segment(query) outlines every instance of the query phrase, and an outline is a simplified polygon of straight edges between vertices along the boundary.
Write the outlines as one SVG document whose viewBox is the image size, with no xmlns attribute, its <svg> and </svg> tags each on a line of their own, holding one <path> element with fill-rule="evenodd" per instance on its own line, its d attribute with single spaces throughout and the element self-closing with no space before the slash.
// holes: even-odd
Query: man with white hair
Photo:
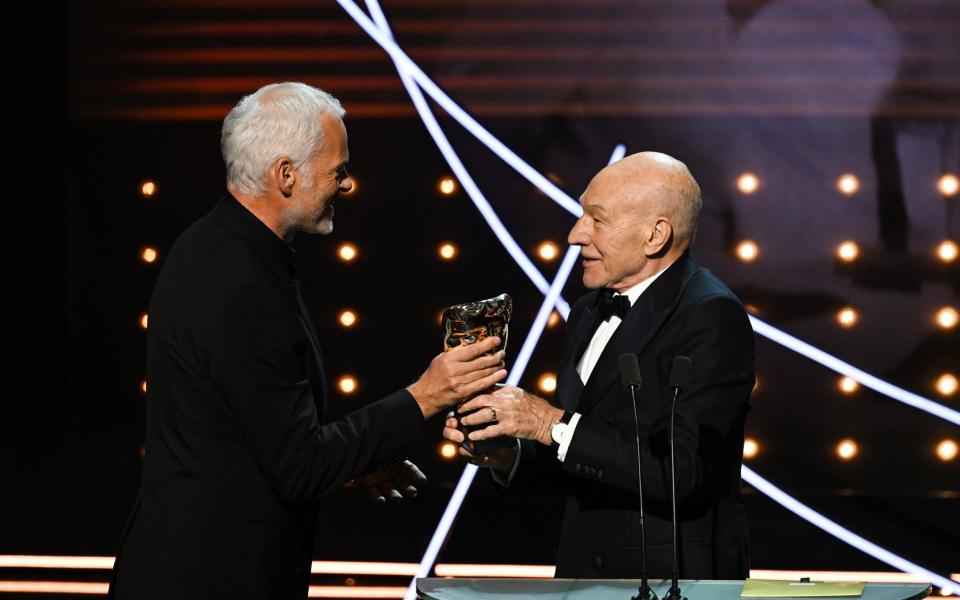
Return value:
<svg viewBox="0 0 960 600">
<path fill-rule="evenodd" d="M 439 355 L 415 383 L 334 422 L 326 422 L 325 380 L 320 345 L 301 296 L 294 252 L 287 244 L 297 232 L 331 233 L 335 199 L 353 186 L 347 170 L 348 150 L 341 104 L 329 94 L 298 82 L 268 85 L 240 101 L 224 120 L 221 139 L 229 194 L 178 238 L 165 261 L 150 302 L 147 353 L 146 449 L 140 493 L 124 531 L 109 594 L 116 599 L 301 599 L 307 596 L 318 500 L 355 477 L 380 500 L 415 494 L 423 475 L 405 460 L 373 474 L 360 476 L 393 459 L 419 438 L 425 419 L 504 378 L 497 337 Z"/>
<path fill-rule="evenodd" d="M 699 266 L 690 251 L 702 202 L 698 185 L 684 164 L 661 153 L 645 152 L 626 157 L 602 170 L 590 183 L 580 200 L 584 211 L 569 233 L 568 243 L 581 246 L 584 285 L 592 290 L 571 308 L 557 383 L 558 407 L 522 389 L 506 386 L 492 394 L 478 396 L 460 407 L 461 419 L 448 418 L 444 436 L 462 445 L 461 454 L 481 466 L 490 467 L 500 485 L 565 495 L 566 503 L 557 556 L 557 578 L 639 578 L 641 540 L 638 507 L 638 451 L 642 469 L 647 548 L 646 561 L 650 577 L 669 578 L 672 572 L 672 544 L 669 427 L 673 393 L 668 382 L 675 357 L 685 356 L 692 360 L 691 376 L 679 397 L 676 424 L 676 491 L 678 504 L 680 577 L 690 579 L 744 579 L 748 573 L 748 543 L 740 481 L 744 422 L 754 381 L 754 338 L 747 316 L 734 294 L 709 271 Z M 626 353 L 638 355 L 642 384 L 637 394 L 637 426 L 629 394 L 621 384 L 617 358 Z M 508 435 L 525 441 L 512 448 L 476 456 L 470 451 L 472 442 Z M 461 425 L 477 428 L 465 439 Z"/>
</svg>

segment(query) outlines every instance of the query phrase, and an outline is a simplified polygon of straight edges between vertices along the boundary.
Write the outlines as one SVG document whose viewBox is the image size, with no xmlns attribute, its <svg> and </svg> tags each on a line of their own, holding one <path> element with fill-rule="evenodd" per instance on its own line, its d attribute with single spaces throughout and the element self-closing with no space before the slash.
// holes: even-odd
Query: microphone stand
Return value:
<svg viewBox="0 0 960 600">
<path fill-rule="evenodd" d="M 628 385 L 631 395 L 635 423 L 636 439 L 636 445 L 638 465 L 638 486 L 639 512 L 641 539 L 641 583 L 637 595 L 633 596 L 630 600 L 658 600 L 656 593 L 651 589 L 648 583 L 645 552 L 646 552 L 643 500 L 641 465 L 641 455 L 639 431 L 638 416 L 635 393 L 638 386 L 634 384 Z"/>
<path fill-rule="evenodd" d="M 672 583 L 668 593 L 664 596 L 664 600 L 687 600 L 682 594 L 678 581 L 678 565 L 679 561 L 678 548 L 677 517 L 676 490 L 675 463 L 675 443 L 674 438 L 677 401 L 681 386 L 677 385 L 674 389 L 673 401 L 671 415 L 669 440 L 670 448 L 671 470 L 671 493 L 672 515 L 673 537 L 673 566 Z"/>
</svg>

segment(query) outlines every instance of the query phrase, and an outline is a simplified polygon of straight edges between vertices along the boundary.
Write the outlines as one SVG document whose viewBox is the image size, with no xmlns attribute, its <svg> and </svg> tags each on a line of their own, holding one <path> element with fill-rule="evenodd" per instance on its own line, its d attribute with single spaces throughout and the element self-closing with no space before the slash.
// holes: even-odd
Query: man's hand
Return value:
<svg viewBox="0 0 960 600">
<path fill-rule="evenodd" d="M 408 460 L 405 460 L 383 467 L 371 473 L 360 476 L 348 482 L 345 487 L 365 490 L 371 500 L 377 503 L 394 502 L 401 502 L 404 496 L 415 497 L 418 492 L 418 487 L 422 487 L 426 483 L 427 479 L 417 466 Z"/>
<path fill-rule="evenodd" d="M 500 344 L 500 338 L 493 336 L 476 343 L 458 347 L 436 356 L 418 381 L 407 388 L 419 404 L 425 419 L 492 386 L 506 377 L 507 373 L 503 366 L 503 351 L 486 356 Z"/>
<path fill-rule="evenodd" d="M 456 411 L 464 416 L 459 421 L 464 426 L 483 427 L 469 433 L 467 439 L 471 441 L 480 441 L 502 436 L 534 440 L 546 445 L 551 444 L 550 431 L 551 426 L 562 418 L 563 410 L 552 405 L 544 399 L 512 386 L 502 386 L 491 394 L 480 395 L 461 405 Z"/>
<path fill-rule="evenodd" d="M 456 417 L 454 412 L 450 412 L 447 417 L 443 433 L 444 438 L 458 445 L 460 455 L 468 461 L 478 466 L 491 468 L 508 474 L 512 469 L 517 457 L 517 447 L 498 448 L 487 453 L 479 454 L 474 454 L 472 441 L 466 439 L 464 433 L 460 428 L 460 422 Z"/>
</svg>

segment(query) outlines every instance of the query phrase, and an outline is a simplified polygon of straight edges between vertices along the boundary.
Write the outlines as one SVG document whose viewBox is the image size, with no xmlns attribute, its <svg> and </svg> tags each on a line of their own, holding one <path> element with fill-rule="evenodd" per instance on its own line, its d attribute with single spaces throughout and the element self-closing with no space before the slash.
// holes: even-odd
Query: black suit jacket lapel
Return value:
<svg viewBox="0 0 960 600">
<path fill-rule="evenodd" d="M 574 410 L 580 401 L 584 386 L 576 369 L 578 362 L 585 351 L 600 321 L 599 311 L 595 307 L 596 292 L 592 292 L 585 303 L 584 314 L 579 317 L 574 327 L 568 334 L 560 364 L 557 397 L 562 407 L 566 410 Z"/>
<path fill-rule="evenodd" d="M 673 311 L 683 287 L 699 266 L 689 253 L 685 253 L 666 270 L 637 300 L 631 307 L 625 318 L 605 347 L 583 390 L 577 410 L 582 413 L 589 412 L 599 401 L 610 387 L 619 381 L 619 355 L 630 352 L 641 354 Z M 594 327 L 588 335 L 592 337 Z"/>
</svg>

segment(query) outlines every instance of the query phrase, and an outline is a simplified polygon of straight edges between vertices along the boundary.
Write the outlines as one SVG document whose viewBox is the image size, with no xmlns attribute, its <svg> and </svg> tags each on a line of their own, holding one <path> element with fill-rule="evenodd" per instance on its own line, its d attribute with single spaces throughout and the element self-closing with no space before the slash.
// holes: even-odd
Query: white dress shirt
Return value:
<svg viewBox="0 0 960 600">
<path fill-rule="evenodd" d="M 604 349 L 622 321 L 618 315 L 614 314 L 600 324 L 594 333 L 576 368 L 582 382 L 586 383 Z M 575 412 L 567 425 L 561 424 L 557 425 L 557 433 L 560 440 L 557 456 L 560 461 L 564 461 L 577 424 L 581 415 Z M 625 294 L 629 299 L 631 307 L 645 290 L 663 273 L 665 268 L 654 275 L 644 280 L 627 290 Z M 621 295 L 615 292 L 614 297 Z"/>
</svg>

